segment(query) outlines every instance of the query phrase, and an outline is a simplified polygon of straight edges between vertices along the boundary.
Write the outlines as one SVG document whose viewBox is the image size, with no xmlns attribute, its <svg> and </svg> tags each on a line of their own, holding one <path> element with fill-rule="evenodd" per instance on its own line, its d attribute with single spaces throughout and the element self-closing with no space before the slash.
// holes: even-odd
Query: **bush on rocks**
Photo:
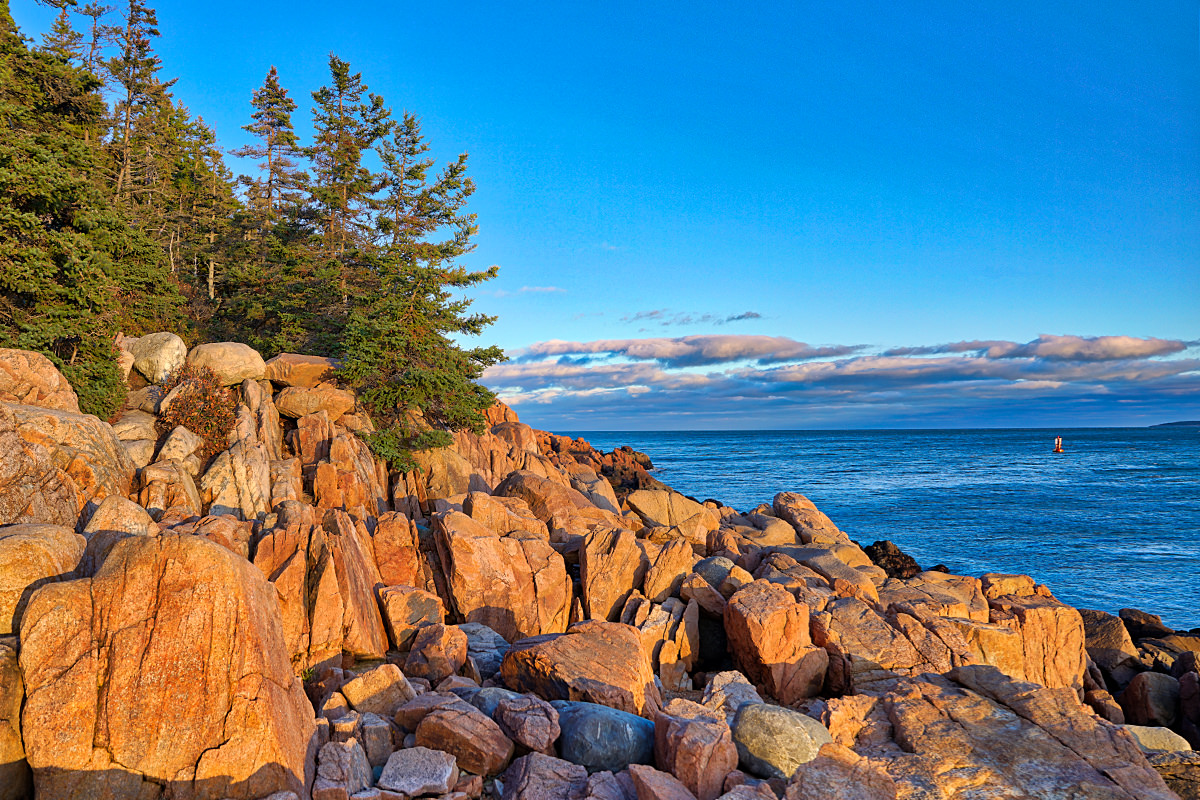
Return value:
<svg viewBox="0 0 1200 800">
<path fill-rule="evenodd" d="M 168 433 L 180 425 L 200 436 L 204 442 L 202 454 L 205 460 L 226 448 L 226 438 L 236 422 L 237 401 L 231 388 L 223 386 L 218 376 L 211 369 L 186 364 L 157 387 L 163 402 L 156 426 L 160 433 Z"/>
</svg>

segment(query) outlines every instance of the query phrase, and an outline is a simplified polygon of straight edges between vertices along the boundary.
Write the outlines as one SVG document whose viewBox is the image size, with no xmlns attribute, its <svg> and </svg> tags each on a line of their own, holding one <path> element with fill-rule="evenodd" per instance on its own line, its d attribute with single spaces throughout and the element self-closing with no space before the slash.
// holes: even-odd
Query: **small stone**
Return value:
<svg viewBox="0 0 1200 800">
<path fill-rule="evenodd" d="M 369 712 L 390 718 L 395 713 L 397 708 L 415 697 L 415 693 L 400 669 L 393 664 L 383 664 L 357 677 L 343 685 L 341 689 L 342 693 L 353 708 L 361 712 Z"/>
<path fill-rule="evenodd" d="M 408 675 L 425 678 L 435 684 L 458 672 L 465 663 L 468 653 L 468 639 L 457 627 L 440 624 L 431 624 L 420 627 L 413 641 L 411 651 L 405 663 L 404 671 Z"/>
<path fill-rule="evenodd" d="M 505 734 L 515 742 L 533 751 L 548 752 L 560 735 L 557 711 L 549 703 L 534 696 L 523 695 L 513 698 L 503 698 L 498 704 L 493 717 Z"/>
<path fill-rule="evenodd" d="M 372 771 L 361 746 L 356 740 L 352 739 L 346 742 L 330 742 L 321 748 L 318 755 L 317 775 L 312 794 L 313 800 L 341 800 L 372 785 Z"/>
<path fill-rule="evenodd" d="M 696 800 L 695 796 L 677 779 L 668 773 L 660 771 L 650 766 L 634 764 L 630 766 L 629 772 L 637 792 L 637 800 Z"/>
<path fill-rule="evenodd" d="M 429 794 L 442 794 L 450 791 L 459 776 L 455 756 L 442 751 L 418 746 L 394 752 L 387 760 L 377 784 L 380 788 L 414 797 Z"/>
<path fill-rule="evenodd" d="M 423 718 L 416 729 L 416 741 L 420 745 L 448 752 L 455 756 L 460 767 L 470 772 L 483 775 L 496 774 L 506 767 L 514 753 L 514 744 L 502 731 L 496 723 L 473 707 L 460 701 L 456 701 L 459 705 L 432 711 Z"/>
<path fill-rule="evenodd" d="M 588 782 L 588 772 L 584 767 L 540 753 L 531 753 L 514 761 L 502 776 L 503 789 L 502 800 L 561 800 L 580 797 Z"/>
</svg>

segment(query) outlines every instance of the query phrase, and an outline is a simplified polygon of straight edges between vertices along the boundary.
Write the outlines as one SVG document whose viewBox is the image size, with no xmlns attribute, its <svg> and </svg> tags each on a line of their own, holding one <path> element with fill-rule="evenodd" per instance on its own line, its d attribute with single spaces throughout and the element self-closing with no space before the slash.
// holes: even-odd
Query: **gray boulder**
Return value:
<svg viewBox="0 0 1200 800">
<path fill-rule="evenodd" d="M 553 701 L 551 705 L 558 711 L 561 734 L 558 741 L 561 757 L 569 762 L 586 767 L 589 772 L 607 771 L 618 772 L 633 764 L 654 764 L 654 722 L 633 714 L 593 703 L 573 701 Z"/>
<path fill-rule="evenodd" d="M 395 751 L 389 758 L 377 783 L 379 788 L 413 797 L 429 794 L 443 794 L 450 791 L 459 776 L 455 757 L 442 751 L 419 746 Z"/>
<path fill-rule="evenodd" d="M 468 654 L 474 661 L 482 680 L 494 677 L 499 671 L 504 657 L 510 649 L 510 644 L 496 631 L 484 624 L 471 622 L 457 626 L 468 638 Z"/>
<path fill-rule="evenodd" d="M 161 383 L 184 364 L 187 354 L 187 348 L 181 337 L 169 332 L 160 332 L 146 335 L 130 342 L 128 348 L 134 359 L 132 367 L 152 383 Z"/>
<path fill-rule="evenodd" d="M 750 702 L 740 706 L 734 719 L 732 732 L 741 768 L 750 774 L 763 778 L 790 779 L 800 765 L 812 760 L 823 745 L 832 742 L 831 734 L 820 722 L 805 715 L 779 706 Z"/>
</svg>

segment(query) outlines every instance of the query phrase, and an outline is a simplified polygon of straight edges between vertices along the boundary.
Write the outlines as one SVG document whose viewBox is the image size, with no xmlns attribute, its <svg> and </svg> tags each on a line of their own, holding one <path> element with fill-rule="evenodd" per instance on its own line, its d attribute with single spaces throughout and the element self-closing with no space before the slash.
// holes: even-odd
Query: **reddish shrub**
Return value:
<svg viewBox="0 0 1200 800">
<path fill-rule="evenodd" d="M 157 423 L 160 433 L 167 433 L 180 424 L 205 440 L 202 457 L 206 460 L 227 447 L 227 437 L 236 422 L 237 399 L 230 387 L 224 387 L 212 369 L 185 365 L 157 388 L 163 399 L 176 389 L 180 389 L 166 408 L 161 410 Z"/>
</svg>

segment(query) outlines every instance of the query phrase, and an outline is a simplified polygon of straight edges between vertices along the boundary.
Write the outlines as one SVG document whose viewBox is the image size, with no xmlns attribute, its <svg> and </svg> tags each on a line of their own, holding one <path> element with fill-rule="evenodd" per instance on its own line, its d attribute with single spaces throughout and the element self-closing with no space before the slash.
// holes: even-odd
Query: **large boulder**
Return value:
<svg viewBox="0 0 1200 800">
<path fill-rule="evenodd" d="M 943 673 L 952 667 L 976 663 L 974 650 L 953 622 L 931 614 L 925 607 L 900 604 L 882 614 L 858 598 L 846 597 L 830 602 L 824 611 L 811 615 L 811 630 L 814 643 L 826 649 L 830 656 L 826 687 L 836 692 L 865 691 L 876 682 L 893 680 L 897 675 L 912 676 L 928 672 Z"/>
<path fill-rule="evenodd" d="M 655 720 L 655 755 L 658 766 L 675 776 L 699 800 L 716 800 L 723 792 L 726 775 L 737 767 L 739 756 L 728 725 L 718 712 L 683 699 L 674 699 Z"/>
<path fill-rule="evenodd" d="M 265 377 L 266 365 L 260 354 L 248 345 L 233 342 L 199 344 L 187 353 L 186 363 L 195 367 L 211 369 L 223 385 L 230 386 L 240 384 L 246 379 L 257 380 Z"/>
<path fill-rule="evenodd" d="M 45 523 L 75 526 L 86 499 L 77 482 L 61 467 L 56 464 L 51 449 L 40 443 L 27 441 L 18 432 L 16 415 L 10 410 L 15 407 L 0 402 L 0 449 L 5 455 L 0 461 L 0 524 L 25 523 Z"/>
<path fill-rule="evenodd" d="M 249 520 L 261 518 L 271 510 L 270 451 L 259 439 L 256 421 L 248 406 L 242 405 L 238 408 L 237 422 L 231 436 L 232 446 L 218 454 L 200 480 L 199 486 L 202 502 L 210 515 L 230 515 Z"/>
<path fill-rule="evenodd" d="M 618 619 L 626 602 L 634 591 L 642 586 L 650 562 L 644 546 L 631 531 L 598 529 L 585 537 L 580 553 L 580 577 L 584 610 L 591 619 L 614 621 Z"/>
<path fill-rule="evenodd" d="M 503 800 L 557 800 L 561 798 L 583 798 L 588 780 L 588 772 L 584 767 L 545 754 L 533 752 L 515 760 L 501 777 L 504 788 Z"/>
<path fill-rule="evenodd" d="M 606 705 L 627 712 L 651 717 L 662 704 L 650 660 L 636 630 L 628 625 L 598 621 L 586 621 L 574 625 L 564 634 L 536 637 L 515 643 L 502 662 L 501 674 L 507 687 L 519 692 L 532 692 L 547 700 L 578 700 Z"/>
<path fill-rule="evenodd" d="M 1100 669 L 1106 677 L 1118 684 L 1123 684 L 1132 677 L 1138 657 L 1138 652 L 1123 621 L 1117 616 L 1099 610 L 1078 609 L 1083 621 L 1085 637 L 1085 645 L 1088 656 Z"/>
<path fill-rule="evenodd" d="M 735 662 L 751 680 L 764 686 L 767 692 L 787 705 L 819 693 L 824 681 L 828 662 L 828 653 L 822 648 L 813 646 L 810 636 L 808 607 L 796 601 L 792 594 L 777 584 L 759 580 L 746 586 L 731 597 L 724 613 L 725 630 Z"/>
<path fill-rule="evenodd" d="M 0 348 L 0 402 L 37 406 L 79 413 L 78 396 L 65 378 L 47 357 L 37 352 L 4 348 Z"/>
<path fill-rule="evenodd" d="M 159 461 L 142 468 L 140 479 L 142 486 L 138 496 L 139 504 L 147 510 L 153 519 L 160 520 L 172 509 L 182 518 L 202 515 L 204 506 L 187 462 L 177 460 Z"/>
<path fill-rule="evenodd" d="M 134 358 L 132 366 L 136 370 L 151 383 L 161 383 L 182 367 L 187 357 L 187 347 L 183 340 L 174 333 L 166 332 L 148 334 L 133 340 L 127 340 L 126 346 Z"/>
<path fill-rule="evenodd" d="M 335 422 L 345 414 L 353 410 L 356 401 L 353 392 L 325 385 L 312 388 L 294 386 L 283 389 L 274 398 L 275 405 L 281 415 L 295 419 L 322 411 L 326 412 L 331 420 Z"/>
<path fill-rule="evenodd" d="M 718 520 L 715 514 L 699 503 L 677 492 L 654 489 L 639 489 L 630 493 L 626 498 L 629 508 L 637 514 L 648 527 L 684 527 L 694 522 L 698 523 L 707 531 L 717 530 Z"/>
<path fill-rule="evenodd" d="M 275 586 L 278 595 L 286 644 L 296 671 L 341 665 L 343 648 L 379 658 L 387 648 L 387 638 L 372 591 L 378 581 L 368 556 L 369 536 L 350 521 L 333 511 L 326 515 L 330 530 L 316 521 L 312 506 L 290 501 L 281 506 L 280 524 L 263 535 L 254 552 L 254 563 Z M 374 617 L 380 617 L 377 639 Z"/>
<path fill-rule="evenodd" d="M 1084 623 L 1079 611 L 1054 599 L 1037 594 L 1024 596 L 1005 595 L 988 598 L 991 609 L 991 622 L 1008 627 L 1020 633 L 1024 655 L 1024 679 L 1052 688 L 1071 687 L 1078 692 L 1082 691 L 1087 659 Z"/>
<path fill-rule="evenodd" d="M 487 625 L 509 640 L 549 633 L 560 633 L 566 629 L 571 601 L 571 586 L 563 559 L 545 539 L 523 532 L 501 536 L 461 512 L 449 511 L 434 516 L 433 527 L 438 550 L 447 577 L 450 600 L 462 620 Z"/>
<path fill-rule="evenodd" d="M 265 378 L 278 385 L 312 388 L 329 379 L 340 364 L 337 361 L 327 357 L 282 353 L 265 362 Z"/>
<path fill-rule="evenodd" d="M 0 442 L 5 454 L 0 471 L 0 522 L 50 522 L 74 525 L 80 512 L 89 502 L 92 508 L 109 495 L 130 496 L 135 467 L 110 426 L 91 415 L 25 405 L 0 404 Z"/>
<path fill-rule="evenodd" d="M 839 528 L 804 495 L 793 492 L 781 492 L 773 499 L 773 510 L 776 516 L 790 524 L 795 530 L 801 541 L 806 544 L 815 543 L 849 543 L 849 538 Z"/>
<path fill-rule="evenodd" d="M 742 767 L 749 772 L 762 778 L 790 778 L 799 765 L 813 759 L 823 745 L 833 741 L 829 731 L 817 720 L 795 711 L 766 703 L 746 703 L 739 708 L 732 726 L 732 733 Z"/>
<path fill-rule="evenodd" d="M 632 763 L 649 764 L 654 760 L 655 724 L 645 718 L 605 706 L 588 702 L 554 701 L 552 705 L 558 714 L 558 721 L 561 731 L 558 746 L 562 758 L 584 767 L 590 772 L 606 770 L 615 772 L 625 769 Z"/>
<path fill-rule="evenodd" d="M 1165 800 L 1175 798 L 1149 764 L 1130 734 L 1090 713 L 1070 688 L 1049 689 L 1038 684 L 1015 681 L 989 666 L 968 666 L 951 669 L 947 675 L 897 679 L 877 695 L 830 700 L 829 713 L 843 718 L 829 721 L 829 730 L 838 730 L 838 744 L 826 745 L 815 759 L 800 766 L 793 778 L 787 796 L 789 800 L 816 800 L 830 796 L 828 789 L 839 785 L 863 786 L 863 798 L 927 797 L 962 798 L 978 796 L 1036 798 L 1103 798 L 1107 800 Z"/>
<path fill-rule="evenodd" d="M 1171 727 L 1177 722 L 1180 694 L 1180 683 L 1175 677 L 1155 672 L 1141 672 L 1134 677 L 1119 698 L 1126 720 L 1133 725 Z"/>
<path fill-rule="evenodd" d="M 451 790 L 458 775 L 456 758 L 448 753 L 423 747 L 414 747 L 393 752 L 385 765 L 377 784 L 382 789 L 408 797 L 417 797 L 430 794 L 445 794 Z"/>
<path fill-rule="evenodd" d="M 423 717 L 416 727 L 415 734 L 417 745 L 447 752 L 455 757 L 460 768 L 481 775 L 491 775 L 502 771 L 509 763 L 514 752 L 514 744 L 494 721 L 473 707 L 464 703 L 458 703 L 445 707 L 435 708 Z"/>
<path fill-rule="evenodd" d="M 20 662 L 28 693 L 21 724 L 39 795 L 70 800 L 104 796 L 256 799 L 281 790 L 302 794 L 311 783 L 315 726 L 312 709 L 289 663 L 274 589 L 252 565 L 222 547 L 198 537 L 169 535 L 158 537 L 131 537 L 118 543 L 94 578 L 47 585 L 33 595 L 22 621 Z"/>
<path fill-rule="evenodd" d="M 378 596 L 385 624 L 392 644 L 397 650 L 404 651 L 411 649 L 413 641 L 421 627 L 445 622 L 445 611 L 443 602 L 437 595 L 411 586 L 389 586 L 378 589 Z"/>
<path fill-rule="evenodd" d="M 334 510 L 326 512 L 322 521 L 324 540 L 329 552 L 335 572 L 343 608 L 342 627 L 342 650 L 362 659 L 382 658 L 388 650 L 388 638 L 374 590 L 382 581 L 373 558 L 370 535 L 361 522 L 354 520 L 345 512 Z"/>
<path fill-rule="evenodd" d="M 511 474 L 496 487 L 494 494 L 503 497 L 519 498 L 525 502 L 534 516 L 546 524 L 550 532 L 551 540 L 557 542 L 576 541 L 588 532 L 588 527 L 579 517 L 579 511 L 584 508 L 594 508 L 588 499 L 578 491 L 555 480 L 535 473 L 529 470 L 519 470 Z"/>
<path fill-rule="evenodd" d="M 41 586 L 51 582 L 71 579 L 83 556 L 86 543 L 84 537 L 65 527 L 46 524 L 19 524 L 0 528 L 0 637 L 20 632 L 21 618 L 31 594 Z"/>
</svg>

